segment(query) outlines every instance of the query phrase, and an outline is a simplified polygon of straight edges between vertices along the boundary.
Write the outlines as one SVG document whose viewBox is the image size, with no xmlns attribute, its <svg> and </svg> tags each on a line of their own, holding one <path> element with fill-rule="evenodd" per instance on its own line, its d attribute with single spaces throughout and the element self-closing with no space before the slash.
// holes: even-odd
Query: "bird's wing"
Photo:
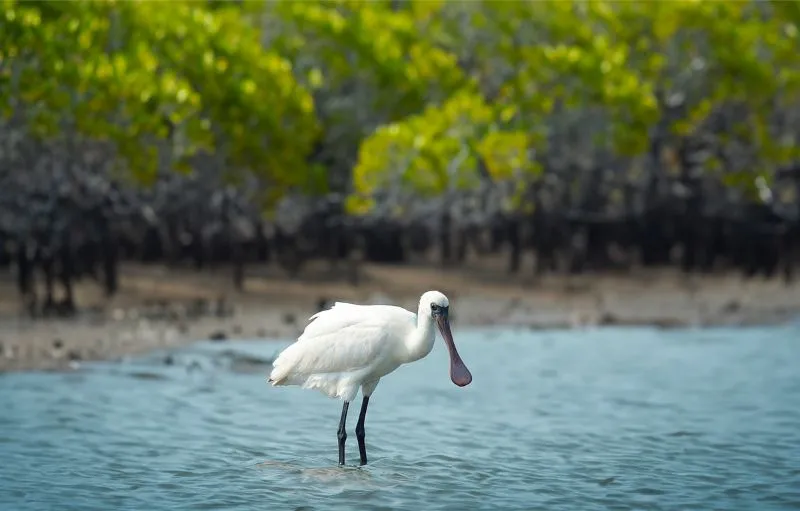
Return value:
<svg viewBox="0 0 800 511">
<path fill-rule="evenodd" d="M 360 305 L 344 302 L 335 302 L 331 308 L 316 313 L 309 318 L 309 323 L 300 337 L 299 341 L 306 337 L 312 337 L 318 332 L 334 331 L 356 324 L 378 325 L 384 328 L 390 329 L 394 326 L 416 326 L 416 314 L 400 307 L 389 305 Z"/>
<path fill-rule="evenodd" d="M 283 351 L 273 363 L 274 368 L 272 378 L 278 377 L 303 376 L 317 374 L 353 372 L 369 367 L 383 357 L 391 356 L 392 345 L 390 340 L 396 336 L 403 338 L 408 331 L 409 327 L 413 328 L 415 315 L 399 307 L 385 306 L 366 306 L 337 302 L 332 308 L 315 314 L 298 340 Z"/>
</svg>

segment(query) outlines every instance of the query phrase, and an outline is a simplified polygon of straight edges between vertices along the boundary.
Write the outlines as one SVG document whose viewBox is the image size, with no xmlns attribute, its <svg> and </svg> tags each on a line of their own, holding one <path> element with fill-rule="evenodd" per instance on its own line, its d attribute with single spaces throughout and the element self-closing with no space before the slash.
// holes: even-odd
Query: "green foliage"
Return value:
<svg viewBox="0 0 800 511">
<path fill-rule="evenodd" d="M 793 136 L 775 131 L 777 108 L 798 108 L 800 58 L 796 3 L 776 1 L 768 5 L 744 2 L 589 2 L 555 0 L 535 2 L 440 2 L 428 9 L 436 14 L 425 22 L 429 37 L 467 63 L 467 72 L 480 86 L 480 93 L 454 96 L 472 100 L 458 102 L 464 108 L 457 122 L 436 108 L 378 130 L 363 143 L 353 180 L 357 191 L 369 197 L 377 188 L 412 182 L 417 190 L 437 194 L 453 185 L 463 187 L 478 182 L 473 154 L 459 161 L 459 144 L 473 149 L 488 127 L 541 154 L 576 162 L 603 153 L 633 161 L 647 153 L 655 126 L 666 123 L 667 144 L 678 145 L 683 138 L 710 134 L 721 151 L 733 145 L 745 146 L 761 167 L 777 165 L 799 157 L 795 124 Z M 515 158 L 518 151 L 495 153 L 493 165 L 515 170 L 495 173 L 493 179 L 511 179 L 539 173 L 535 162 Z M 574 141 L 557 147 L 548 142 L 566 134 Z M 740 113 L 733 122 L 720 122 L 731 109 Z M 409 13 L 428 2 L 405 3 Z M 753 177 L 763 174 L 764 168 L 752 168 Z M 448 120 L 458 127 L 455 137 Z"/>
<path fill-rule="evenodd" d="M 89 138 L 112 141 L 132 172 L 145 180 L 155 174 L 158 161 L 157 141 L 168 142 L 174 166 L 180 168 L 199 150 L 218 154 L 225 172 L 244 170 L 266 178 L 275 191 L 307 184 L 306 157 L 319 133 L 311 94 L 295 81 L 289 61 L 261 46 L 259 32 L 244 21 L 235 8 L 203 9 L 191 3 L 115 2 L 5 2 L 0 27 L 3 67 L 0 95 L 9 105 L 18 99 L 31 115 L 31 130 L 36 136 L 53 136 L 60 130 L 75 129 Z"/>
<path fill-rule="evenodd" d="M 426 39 L 411 13 L 391 10 L 390 2 L 370 1 L 296 2 L 288 0 L 279 0 L 273 4 L 272 14 L 278 17 L 282 32 L 273 39 L 273 44 L 293 60 L 306 62 L 307 80 L 316 87 L 337 88 L 354 79 L 366 81 L 379 92 L 373 106 L 387 111 L 389 119 L 396 119 L 423 108 L 433 99 L 443 99 L 465 83 L 465 77 L 458 66 L 454 55 L 437 47 Z"/>
<path fill-rule="evenodd" d="M 438 104 L 466 84 L 467 80 L 453 54 L 432 43 L 415 20 L 414 13 L 392 9 L 390 1 L 338 1 L 302 2 L 280 0 L 267 3 L 261 21 L 269 45 L 293 61 L 297 79 L 313 92 L 324 135 L 321 154 L 317 155 L 334 175 L 349 176 L 361 143 L 369 134 L 382 125 L 401 120 L 409 115 L 420 112 L 430 104 Z"/>
<path fill-rule="evenodd" d="M 330 184 L 353 192 L 350 204 L 356 211 L 368 208 L 377 193 L 391 188 L 425 196 L 472 188 L 487 180 L 524 182 L 566 168 L 586 168 L 586 161 L 615 161 L 639 169 L 658 135 L 664 150 L 673 150 L 687 139 L 702 138 L 716 155 L 732 154 L 726 169 L 719 158 L 708 160 L 707 172 L 730 174 L 726 182 L 735 187 L 769 174 L 775 166 L 800 158 L 797 113 L 800 100 L 800 10 L 798 3 L 779 0 L 764 2 L 628 2 L 561 0 L 524 1 L 342 0 L 251 2 L 20 2 L 4 0 L 0 4 L 0 107 L 7 118 L 24 118 L 32 135 L 46 138 L 71 133 L 114 145 L 126 169 L 145 181 L 166 170 L 185 169 L 202 154 L 221 172 L 233 178 L 252 174 L 263 178 L 271 201 L 292 188 L 321 193 Z"/>
<path fill-rule="evenodd" d="M 431 106 L 418 115 L 412 116 L 401 122 L 382 126 L 362 144 L 358 163 L 353 172 L 354 184 L 362 199 L 354 198 L 350 206 L 361 212 L 371 205 L 368 198 L 377 191 L 389 188 L 402 188 L 423 195 L 437 195 L 453 189 L 460 190 L 473 188 L 481 182 L 480 169 L 482 165 L 489 179 L 519 179 L 525 173 L 534 172 L 538 167 L 529 157 L 532 139 L 529 133 L 521 130 L 504 130 L 498 125 L 496 111 L 475 91 L 464 90 L 455 94 L 441 106 Z"/>
</svg>

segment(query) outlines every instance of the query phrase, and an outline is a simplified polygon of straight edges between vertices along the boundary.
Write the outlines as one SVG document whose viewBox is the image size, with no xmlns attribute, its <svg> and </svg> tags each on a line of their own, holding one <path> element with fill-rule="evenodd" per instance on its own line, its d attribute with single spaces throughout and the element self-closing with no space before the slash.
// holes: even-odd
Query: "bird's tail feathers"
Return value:
<svg viewBox="0 0 800 511">
<path fill-rule="evenodd" d="M 271 374 L 267 377 L 267 382 L 274 386 L 278 386 L 284 383 L 288 375 L 283 371 L 278 372 L 278 368 L 274 368 Z"/>
<path fill-rule="evenodd" d="M 289 384 L 288 380 L 289 380 L 293 370 L 294 364 L 292 359 L 287 357 L 287 352 L 291 353 L 291 349 L 286 349 L 273 363 L 273 368 L 268 377 L 268 382 L 275 386 L 284 385 Z"/>
</svg>

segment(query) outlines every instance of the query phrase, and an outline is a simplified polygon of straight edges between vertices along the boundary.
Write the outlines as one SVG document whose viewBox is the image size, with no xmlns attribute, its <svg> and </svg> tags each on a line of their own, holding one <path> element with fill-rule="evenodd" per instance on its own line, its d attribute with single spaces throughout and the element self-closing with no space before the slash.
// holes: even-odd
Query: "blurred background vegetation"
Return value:
<svg viewBox="0 0 800 511">
<path fill-rule="evenodd" d="M 416 202 L 491 189 L 476 210 L 528 214 L 544 203 L 530 190 L 558 183 L 554 203 L 588 213 L 632 207 L 627 198 L 634 189 L 642 208 L 653 204 L 658 183 L 680 182 L 690 192 L 698 181 L 724 205 L 771 201 L 796 202 L 796 187 L 775 187 L 776 180 L 800 161 L 800 3 L 790 1 L 670 2 L 550 1 L 405 1 L 135 2 L 131 1 L 0 2 L 0 171 L 6 234 L 23 244 L 33 228 L 16 226 L 31 215 L 37 199 L 52 205 L 72 201 L 73 209 L 110 208 L 107 197 L 137 197 L 163 220 L 182 207 L 181 215 L 201 221 L 199 209 L 176 205 L 193 189 L 199 202 L 224 188 L 258 210 L 257 219 L 274 219 L 289 198 L 341 196 L 350 215 L 403 214 Z M 679 197 L 679 192 L 664 192 L 659 197 Z"/>
<path fill-rule="evenodd" d="M 68 147 L 67 153 L 95 148 L 120 176 L 149 184 L 164 172 L 189 172 L 199 157 L 233 182 L 257 177 L 267 207 L 290 190 L 321 194 L 330 190 L 351 194 L 350 209 L 369 208 L 378 191 L 399 188 L 415 194 L 435 195 L 476 186 L 483 180 L 525 182 L 544 172 L 585 171 L 603 161 L 622 170 L 629 178 L 648 171 L 648 158 L 665 159 L 666 150 L 688 137 L 700 138 L 712 149 L 703 166 L 734 186 L 747 186 L 800 156 L 797 139 L 800 80 L 800 3 L 779 1 L 737 2 L 474 1 L 156 2 L 4 2 L 0 19 L 0 95 L 5 125 L 24 128 L 24 136 Z M 653 155 L 656 139 L 663 150 Z"/>
</svg>

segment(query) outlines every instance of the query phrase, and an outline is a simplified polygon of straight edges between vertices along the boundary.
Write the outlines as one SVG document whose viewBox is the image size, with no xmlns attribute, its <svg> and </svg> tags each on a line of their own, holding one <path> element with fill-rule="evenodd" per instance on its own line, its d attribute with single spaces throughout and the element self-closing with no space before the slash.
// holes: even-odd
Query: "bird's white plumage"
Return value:
<svg viewBox="0 0 800 511">
<path fill-rule="evenodd" d="M 419 313 L 415 314 L 401 307 L 385 305 L 361 305 L 337 302 L 329 309 L 313 315 L 301 336 L 275 359 L 269 379 L 273 385 L 298 385 L 305 388 L 316 389 L 331 397 L 352 401 L 360 388 L 366 397 L 373 392 L 380 378 L 390 373 L 402 364 L 422 358 L 431 351 L 434 340 L 434 332 L 430 312 L 431 302 L 446 306 L 450 303 L 443 294 L 433 291 L 424 294 L 420 301 Z"/>
</svg>

